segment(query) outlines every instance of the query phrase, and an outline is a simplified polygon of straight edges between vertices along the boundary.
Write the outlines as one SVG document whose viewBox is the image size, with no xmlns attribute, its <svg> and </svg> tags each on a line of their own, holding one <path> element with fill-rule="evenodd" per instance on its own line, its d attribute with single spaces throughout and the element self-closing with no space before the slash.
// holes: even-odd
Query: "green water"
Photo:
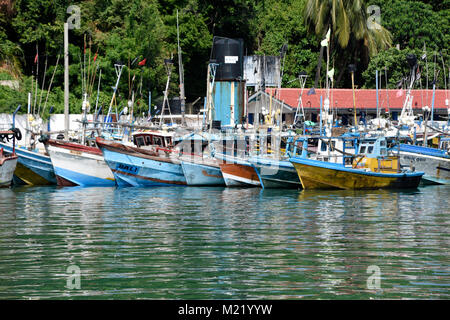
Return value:
<svg viewBox="0 0 450 320">
<path fill-rule="evenodd" d="M 27 187 L 0 190 L 0 299 L 6 299 L 307 299 L 384 299 L 389 298 L 450 299 L 450 254 L 449 250 L 450 186 L 431 186 L 411 191 L 314 191 L 173 187 L 141 189 Z M 67 270 L 72 264 L 80 268 L 79 288 L 69 288 L 74 282 Z M 368 281 L 370 268 L 379 268 L 379 282 Z"/>
</svg>

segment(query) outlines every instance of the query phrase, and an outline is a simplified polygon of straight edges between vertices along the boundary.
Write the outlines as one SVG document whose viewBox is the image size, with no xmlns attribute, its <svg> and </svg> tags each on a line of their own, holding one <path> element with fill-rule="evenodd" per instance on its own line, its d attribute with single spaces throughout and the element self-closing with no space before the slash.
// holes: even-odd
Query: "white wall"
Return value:
<svg viewBox="0 0 450 320">
<path fill-rule="evenodd" d="M 50 131 L 60 131 L 64 130 L 64 114 L 52 114 L 50 120 Z M 9 130 L 12 126 L 13 118 L 12 114 L 6 114 L 2 113 L 4 114 L 0 114 L 0 130 Z M 20 114 L 15 116 L 15 127 L 20 129 L 23 137 L 25 137 L 26 127 L 26 123 L 27 115 L 23 114 Z M 70 130 L 76 130 L 81 129 L 81 123 L 76 122 L 76 120 L 82 120 L 82 114 L 74 114 L 70 116 Z M 20 141 L 18 141 L 18 145 L 25 145 L 25 140 L 24 138 Z M 88 120 L 92 120 L 94 115 L 88 115 Z M 47 123 L 45 120 L 43 128 L 47 129 Z"/>
<path fill-rule="evenodd" d="M 52 114 L 50 120 L 50 129 L 53 133 L 53 131 L 64 131 L 64 114 Z M 20 129 L 22 133 L 23 139 L 17 142 L 19 146 L 25 145 L 26 120 L 27 115 L 23 114 L 18 114 L 20 115 L 16 115 L 15 122 L 15 127 Z M 189 127 L 201 128 L 203 116 L 201 115 L 186 115 L 186 122 Z M 2 113 L 0 116 L 0 130 L 7 130 L 12 128 L 12 114 L 6 114 Z M 82 127 L 80 122 L 77 122 L 77 120 L 81 121 L 83 115 L 79 114 L 70 114 L 70 130 L 81 130 Z M 173 118 L 174 122 L 181 123 L 181 115 L 174 115 Z M 89 114 L 87 117 L 88 121 L 92 121 L 95 115 Z M 47 129 L 47 123 L 45 120 L 43 127 L 45 132 Z M 170 121 L 170 117 L 167 115 L 163 117 Z M 144 126 L 148 123 L 143 123 Z M 102 120 L 101 116 L 99 120 Z M 159 117 L 158 122 L 159 124 Z"/>
</svg>

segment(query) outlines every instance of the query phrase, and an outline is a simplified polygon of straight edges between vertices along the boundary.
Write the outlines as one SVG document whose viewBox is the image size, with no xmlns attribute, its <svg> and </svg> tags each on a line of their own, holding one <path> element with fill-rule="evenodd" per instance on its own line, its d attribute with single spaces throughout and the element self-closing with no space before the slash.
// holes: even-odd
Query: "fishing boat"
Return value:
<svg viewBox="0 0 450 320">
<path fill-rule="evenodd" d="M 220 169 L 226 186 L 229 187 L 262 187 L 261 179 L 256 169 L 255 165 L 248 161 L 249 155 L 249 137 L 247 136 L 240 137 L 235 135 L 229 135 L 212 143 L 212 156 L 218 160 Z"/>
<path fill-rule="evenodd" d="M 237 157 L 224 154 L 215 154 L 215 157 L 221 161 L 219 165 L 226 187 L 262 187 L 261 179 L 256 169 L 255 165 L 249 162 L 248 160 Z"/>
<path fill-rule="evenodd" d="M 3 149 L 4 148 L 0 148 L 0 187 L 9 187 L 11 184 L 13 179 L 13 175 L 16 168 L 18 158 L 16 155 L 12 154 L 6 154 Z"/>
<path fill-rule="evenodd" d="M 17 167 L 14 173 L 14 181 L 21 184 L 30 185 L 53 185 L 57 183 L 52 163 L 50 157 L 36 149 L 30 150 L 24 147 L 15 148 L 15 153 L 18 157 Z M 0 143 L 0 147 L 6 151 L 11 153 L 13 151 L 13 147 L 4 143 Z"/>
<path fill-rule="evenodd" d="M 425 172 L 425 174 L 422 179 L 424 184 L 450 184 L 450 138 L 442 138 L 439 149 L 421 146 L 405 144 L 400 144 L 399 152 L 400 158 L 404 163 L 409 165 L 417 170 Z"/>
<path fill-rule="evenodd" d="M 280 142 L 280 151 L 283 151 L 282 155 L 278 156 L 276 152 L 272 154 L 273 150 L 262 154 L 251 156 L 247 159 L 249 163 L 253 164 L 259 176 L 263 188 L 301 188 L 302 186 L 295 168 L 289 160 L 289 155 L 293 139 L 291 136 L 286 143 L 282 140 Z"/>
<path fill-rule="evenodd" d="M 267 157 L 257 156 L 249 157 L 248 161 L 255 166 L 255 168 L 260 178 L 262 186 L 265 188 L 300 188 L 302 187 L 297 173 L 294 167 L 290 161 L 281 159 L 275 159 Z"/>
<path fill-rule="evenodd" d="M 174 142 L 178 151 L 178 158 L 181 162 L 183 172 L 188 186 L 226 186 L 220 168 L 220 162 L 218 159 L 211 156 L 211 152 L 209 147 L 211 142 L 215 141 L 217 137 L 206 132 L 199 133 L 193 132 L 175 139 Z"/>
<path fill-rule="evenodd" d="M 198 159 L 194 159 L 189 161 L 181 161 L 182 168 L 186 181 L 189 186 L 224 186 L 225 182 L 221 171 L 220 166 L 217 161 L 209 160 Z"/>
<path fill-rule="evenodd" d="M 134 146 L 107 140 L 97 137 L 96 141 L 103 155 L 106 162 L 113 174 L 119 187 L 133 186 L 138 187 L 163 186 L 176 185 L 185 185 L 187 184 L 180 161 L 172 153 L 173 146 L 172 141 L 173 134 L 155 131 L 137 133 L 133 135 Z"/>
<path fill-rule="evenodd" d="M 340 163 L 317 160 L 311 159 L 306 156 L 306 152 L 302 152 L 302 156 L 293 156 L 290 159 L 298 173 L 300 180 L 304 189 L 367 189 L 390 188 L 417 188 L 424 173 L 408 171 L 401 168 L 398 156 L 388 155 L 386 138 L 382 137 L 363 138 L 359 144 L 358 153 L 355 157 L 351 166 Z M 308 147 L 306 138 L 303 142 L 303 148 Z"/>
<path fill-rule="evenodd" d="M 8 187 L 12 184 L 14 172 L 16 168 L 18 158 L 14 151 L 14 146 L 12 152 L 12 153 L 5 152 L 1 146 L 0 151 L 0 187 Z M 9 140 L 16 135 L 14 131 L 9 130 L 7 131 L 0 131 L 0 141 L 2 141 L 5 137 Z"/>
<path fill-rule="evenodd" d="M 84 187 L 93 186 L 103 186 L 108 187 L 115 186 L 115 181 L 113 173 L 105 162 L 102 153 L 99 148 L 62 140 L 44 138 L 42 140 L 49 155 L 53 166 L 58 186 L 80 186 Z"/>
</svg>

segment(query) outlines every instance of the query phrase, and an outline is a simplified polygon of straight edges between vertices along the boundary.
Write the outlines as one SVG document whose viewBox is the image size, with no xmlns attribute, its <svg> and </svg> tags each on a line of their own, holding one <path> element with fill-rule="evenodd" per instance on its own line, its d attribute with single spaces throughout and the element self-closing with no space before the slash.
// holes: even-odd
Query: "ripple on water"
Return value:
<svg viewBox="0 0 450 320">
<path fill-rule="evenodd" d="M 449 298 L 450 287 L 449 256 L 449 186 L 434 186 L 411 191 L 311 191 L 226 188 L 81 188 L 27 187 L 0 190 L 0 298 L 44 299 L 49 298 L 75 298 L 228 299 L 232 298 L 249 299 L 346 298 L 356 299 L 375 298 Z M 67 288 L 67 267 L 76 264 L 81 269 L 81 288 L 75 291 Z M 381 289 L 372 291 L 367 288 L 368 266 L 378 266 L 381 274 Z"/>
</svg>

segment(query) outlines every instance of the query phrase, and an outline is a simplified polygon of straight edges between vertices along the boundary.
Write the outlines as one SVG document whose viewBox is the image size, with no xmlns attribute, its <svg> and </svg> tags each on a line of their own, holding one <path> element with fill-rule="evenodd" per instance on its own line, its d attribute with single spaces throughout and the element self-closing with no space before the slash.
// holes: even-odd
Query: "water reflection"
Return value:
<svg viewBox="0 0 450 320">
<path fill-rule="evenodd" d="M 449 254 L 448 225 L 449 187 L 435 186 L 412 191 L 312 191 L 223 188 L 191 188 L 177 187 L 144 189 L 140 188 L 21 188 L 0 190 L 0 298 L 75 298 L 84 297 L 119 298 L 186 298 L 193 299 L 248 298 L 274 299 L 289 298 L 412 298 L 449 298 Z M 81 290 L 66 289 L 67 267 L 74 264 L 82 270 Z M 367 290 L 368 266 L 377 265 L 382 275 L 381 290 Z"/>
</svg>

